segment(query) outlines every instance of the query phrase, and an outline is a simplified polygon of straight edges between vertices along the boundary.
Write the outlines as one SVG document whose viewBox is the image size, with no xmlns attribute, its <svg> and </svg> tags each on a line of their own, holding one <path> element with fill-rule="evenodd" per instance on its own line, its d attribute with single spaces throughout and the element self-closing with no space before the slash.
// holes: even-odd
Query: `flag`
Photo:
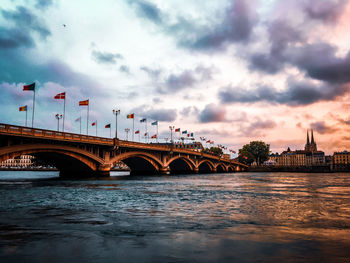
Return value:
<svg viewBox="0 0 350 263">
<path fill-rule="evenodd" d="M 134 134 L 139 134 L 141 132 L 138 130 L 134 132 L 136 133 Z"/>
<path fill-rule="evenodd" d="M 77 122 L 81 120 L 81 117 L 80 117 L 76 119 L 75 122 Z"/>
<path fill-rule="evenodd" d="M 157 134 L 156 134 L 151 137 L 152 138 L 157 138 Z"/>
<path fill-rule="evenodd" d="M 182 130 L 182 134 L 187 134 L 187 130 L 183 131 Z"/>
<path fill-rule="evenodd" d="M 147 136 L 148 134 L 149 133 L 145 133 L 144 136 Z"/>
<path fill-rule="evenodd" d="M 25 85 L 23 87 L 23 91 L 34 91 L 35 89 L 35 83 L 31 83 L 33 84 Z"/>
<path fill-rule="evenodd" d="M 187 134 L 187 137 L 190 137 L 190 134 Z"/>
<path fill-rule="evenodd" d="M 105 124 L 105 128 L 111 128 L 111 124 L 107 124 L 106 126 Z"/>
<path fill-rule="evenodd" d="M 190 133 L 192 134 L 189 136 L 193 137 L 194 135 L 194 133 Z"/>
<path fill-rule="evenodd" d="M 127 115 L 127 119 L 133 119 L 134 117 L 134 113 L 130 114 Z"/>
<path fill-rule="evenodd" d="M 207 139 L 206 143 L 210 143 L 212 141 L 208 140 Z"/>
<path fill-rule="evenodd" d="M 152 122 L 151 125 L 158 125 L 158 121 L 154 121 L 156 122 Z"/>
<path fill-rule="evenodd" d="M 176 130 L 175 128 L 175 132 L 180 132 L 180 128 L 177 128 Z"/>
<path fill-rule="evenodd" d="M 141 122 L 146 122 L 146 118 L 144 118 L 139 121 Z"/>
<path fill-rule="evenodd" d="M 66 94 L 67 93 L 64 92 L 60 93 L 55 96 L 54 95 L 54 99 L 65 99 Z"/>
<path fill-rule="evenodd" d="M 19 111 L 27 111 L 27 105 L 25 106 L 19 107 Z"/>
<path fill-rule="evenodd" d="M 95 126 L 97 121 L 96 121 L 92 123 L 92 126 Z"/>
<path fill-rule="evenodd" d="M 86 101 L 79 101 L 79 106 L 88 106 L 89 104 L 89 100 L 84 100 Z"/>
</svg>

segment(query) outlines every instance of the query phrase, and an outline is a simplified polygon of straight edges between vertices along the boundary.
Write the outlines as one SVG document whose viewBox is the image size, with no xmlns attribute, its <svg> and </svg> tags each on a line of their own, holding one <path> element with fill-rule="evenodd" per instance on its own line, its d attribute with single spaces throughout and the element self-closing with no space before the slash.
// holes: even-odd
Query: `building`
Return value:
<svg viewBox="0 0 350 263">
<path fill-rule="evenodd" d="M 303 167 L 320 166 L 324 166 L 326 163 L 325 155 L 323 151 L 318 151 L 316 142 L 313 134 L 313 130 L 308 130 L 307 135 L 306 142 L 304 150 L 298 150 L 292 151 L 288 146 L 288 149 L 280 154 L 276 153 L 277 154 L 271 154 L 269 159 L 269 163 L 275 163 L 275 166 L 292 167 Z M 310 136 L 308 135 L 310 131 Z M 311 136 L 311 141 L 310 139 Z"/>
<path fill-rule="evenodd" d="M 333 169 L 336 170 L 342 171 L 343 170 L 350 170 L 350 152 L 346 151 L 342 151 L 344 152 L 334 152 L 333 159 Z"/>
<path fill-rule="evenodd" d="M 30 155 L 21 155 L 21 156 L 11 159 L 6 160 L 0 163 L 0 167 L 3 168 L 25 168 L 29 167 L 33 165 L 33 161 L 34 157 Z"/>
</svg>

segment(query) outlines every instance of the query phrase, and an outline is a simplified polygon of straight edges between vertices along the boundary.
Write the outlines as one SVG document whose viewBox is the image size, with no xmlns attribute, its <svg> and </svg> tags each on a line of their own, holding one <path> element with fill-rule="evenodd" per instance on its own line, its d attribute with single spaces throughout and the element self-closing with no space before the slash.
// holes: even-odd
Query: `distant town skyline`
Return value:
<svg viewBox="0 0 350 263">
<path fill-rule="evenodd" d="M 82 116 L 82 128 L 86 127 L 85 118 L 86 111 L 78 106 L 78 101 L 90 99 L 90 121 L 98 120 L 100 130 L 99 135 L 109 137 L 109 129 L 101 130 L 106 124 L 111 123 L 113 132 L 115 118 L 111 109 L 121 109 L 118 121 L 119 131 L 123 135 L 124 128 L 131 128 L 131 123 L 125 116 L 134 112 L 137 122 L 143 118 L 159 122 L 159 133 L 162 137 L 169 133 L 169 124 L 194 133 L 196 137 L 205 136 L 219 144 L 224 144 L 235 150 L 252 140 L 261 140 L 271 144 L 271 152 L 280 152 L 288 148 L 294 149 L 304 149 L 306 130 L 312 128 L 319 148 L 327 154 L 350 149 L 350 6 L 350 1 L 346 0 L 306 0 L 220 0 L 214 1 L 180 0 L 167 1 L 155 0 L 106 0 L 102 1 L 24 0 L 3 0 L 0 9 L 0 122 L 24 126 L 25 115 L 17 109 L 28 104 L 28 121 L 31 117 L 32 97 L 30 93 L 22 91 L 23 84 L 37 83 L 35 127 L 57 129 L 56 113 L 62 114 L 62 102 L 53 100 L 55 95 L 65 91 L 67 96 L 65 127 L 67 131 L 79 132 L 79 124 L 73 121 Z M 142 122 L 135 130 L 144 128 Z"/>
</svg>

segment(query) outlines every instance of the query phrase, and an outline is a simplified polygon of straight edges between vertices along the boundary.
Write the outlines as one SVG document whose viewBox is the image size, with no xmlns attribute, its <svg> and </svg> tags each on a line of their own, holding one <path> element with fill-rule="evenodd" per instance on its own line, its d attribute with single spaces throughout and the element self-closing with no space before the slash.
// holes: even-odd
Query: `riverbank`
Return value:
<svg viewBox="0 0 350 263">
<path fill-rule="evenodd" d="M 323 173 L 344 172 L 350 172 L 350 169 L 341 169 L 343 170 L 337 169 L 333 169 L 332 170 L 330 166 L 323 166 L 303 167 L 286 167 L 266 166 L 253 166 L 248 168 L 249 173 L 250 172 L 285 172 L 306 173 Z"/>
</svg>

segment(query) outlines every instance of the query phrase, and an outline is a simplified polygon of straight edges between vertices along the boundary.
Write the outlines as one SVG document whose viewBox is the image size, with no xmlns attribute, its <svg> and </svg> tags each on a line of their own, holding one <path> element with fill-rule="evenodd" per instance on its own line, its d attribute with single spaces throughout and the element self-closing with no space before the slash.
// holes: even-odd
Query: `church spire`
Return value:
<svg viewBox="0 0 350 263">
<path fill-rule="evenodd" d="M 310 143 L 309 136 L 309 129 L 307 129 L 307 145 L 311 144 Z"/>
<path fill-rule="evenodd" d="M 311 144 L 315 144 L 314 139 L 313 133 L 313 129 L 311 129 Z"/>
</svg>

